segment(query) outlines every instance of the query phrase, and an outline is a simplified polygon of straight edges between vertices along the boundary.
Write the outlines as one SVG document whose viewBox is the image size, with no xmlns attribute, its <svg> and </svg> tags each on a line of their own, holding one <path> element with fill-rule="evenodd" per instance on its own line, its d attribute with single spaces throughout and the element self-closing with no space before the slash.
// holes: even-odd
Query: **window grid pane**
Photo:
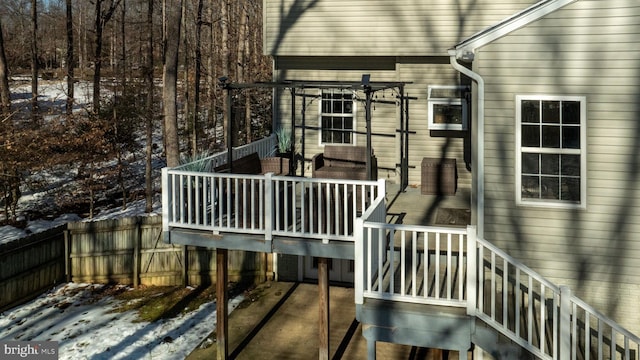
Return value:
<svg viewBox="0 0 640 360">
<path fill-rule="evenodd" d="M 327 143 L 348 144 L 352 143 L 353 119 L 353 100 L 350 92 L 332 91 L 323 91 L 321 103 L 321 143 Z"/>
<path fill-rule="evenodd" d="M 581 202 L 581 154 L 580 101 L 521 100 L 520 104 L 521 108 L 520 124 L 521 136 L 521 171 L 520 178 L 522 199 L 553 200 L 571 202 Z"/>
</svg>

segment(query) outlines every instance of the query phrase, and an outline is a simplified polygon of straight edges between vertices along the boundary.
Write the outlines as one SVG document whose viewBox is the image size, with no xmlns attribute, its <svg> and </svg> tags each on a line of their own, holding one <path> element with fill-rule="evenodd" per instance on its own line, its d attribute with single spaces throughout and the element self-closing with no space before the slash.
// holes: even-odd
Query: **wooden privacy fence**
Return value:
<svg viewBox="0 0 640 360">
<path fill-rule="evenodd" d="M 0 311 L 35 297 L 62 281 L 75 282 L 116 283 L 137 285 L 201 285 L 215 283 L 216 269 L 214 249 L 166 244 L 162 241 L 162 220 L 160 216 L 150 216 L 88 222 L 75 222 L 41 233 L 0 245 Z M 268 263 L 266 254 L 240 251 L 229 251 L 229 281 L 252 282 L 263 281 L 266 276 Z"/>
<path fill-rule="evenodd" d="M 64 234 L 66 226 L 61 226 L 17 240 L 6 243 L 0 245 L 0 311 L 13 306 L 37 296 L 65 279 L 65 241 Z"/>
<path fill-rule="evenodd" d="M 137 285 L 193 285 L 215 283 L 215 250 L 195 247 L 189 247 L 166 244 L 162 241 L 162 220 L 160 216 L 135 217 L 94 222 L 77 222 L 68 224 L 68 263 L 67 280 L 75 282 L 97 282 L 101 283 L 112 282 Z M 229 276 L 231 281 L 245 281 L 252 282 L 265 277 L 266 255 L 251 252 L 229 252 Z"/>
</svg>

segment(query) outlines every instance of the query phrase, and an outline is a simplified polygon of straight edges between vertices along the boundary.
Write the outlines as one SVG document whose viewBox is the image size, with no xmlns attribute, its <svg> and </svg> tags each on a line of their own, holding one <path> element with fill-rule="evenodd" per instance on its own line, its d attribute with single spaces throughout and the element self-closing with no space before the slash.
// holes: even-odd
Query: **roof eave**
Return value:
<svg viewBox="0 0 640 360">
<path fill-rule="evenodd" d="M 472 61 L 475 55 L 476 50 L 525 26 L 526 26 L 551 13 L 578 0 L 543 0 L 512 16 L 496 24 L 473 35 L 459 43 L 449 50 L 450 57 L 454 55 L 459 59 L 468 61 Z"/>
</svg>

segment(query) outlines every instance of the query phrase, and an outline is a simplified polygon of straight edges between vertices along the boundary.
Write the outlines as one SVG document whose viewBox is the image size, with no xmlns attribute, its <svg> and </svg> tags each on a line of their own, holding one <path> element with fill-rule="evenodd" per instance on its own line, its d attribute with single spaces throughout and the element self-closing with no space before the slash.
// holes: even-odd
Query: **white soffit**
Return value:
<svg viewBox="0 0 640 360">
<path fill-rule="evenodd" d="M 477 49 L 494 41 L 543 17 L 557 10 L 579 0 L 543 0 L 516 14 L 496 24 L 473 35 L 456 45 L 449 51 L 450 55 L 456 55 L 457 58 L 465 60 L 473 60 L 473 55 Z"/>
</svg>

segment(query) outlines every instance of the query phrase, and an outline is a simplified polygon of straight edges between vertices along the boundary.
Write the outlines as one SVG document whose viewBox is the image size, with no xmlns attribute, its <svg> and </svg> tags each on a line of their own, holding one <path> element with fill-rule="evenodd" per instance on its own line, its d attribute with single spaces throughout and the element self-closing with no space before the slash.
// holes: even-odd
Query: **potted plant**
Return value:
<svg viewBox="0 0 640 360">
<path fill-rule="evenodd" d="M 274 131 L 277 137 L 277 143 L 274 150 L 275 156 L 262 159 L 263 170 L 267 169 L 266 172 L 273 172 L 277 174 L 290 174 L 291 170 L 290 166 L 291 162 L 293 149 L 291 139 L 291 132 L 284 128 L 279 128 Z"/>
<path fill-rule="evenodd" d="M 290 158 L 291 152 L 292 152 L 291 133 L 288 129 L 284 128 L 279 128 L 275 131 L 277 138 L 277 152 L 278 156 Z"/>
</svg>

